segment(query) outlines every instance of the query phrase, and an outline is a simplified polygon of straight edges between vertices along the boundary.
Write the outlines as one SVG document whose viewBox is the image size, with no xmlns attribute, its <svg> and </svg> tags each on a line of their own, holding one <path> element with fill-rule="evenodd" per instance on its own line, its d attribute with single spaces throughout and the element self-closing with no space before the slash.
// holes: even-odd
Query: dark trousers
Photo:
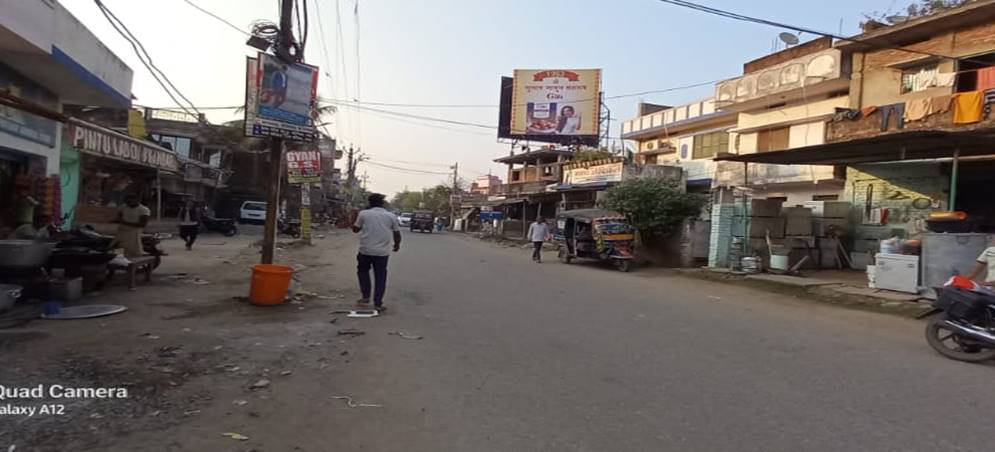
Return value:
<svg viewBox="0 0 995 452">
<path fill-rule="evenodd" d="M 539 241 L 541 242 L 533 242 L 534 251 L 532 257 L 533 261 L 541 261 L 541 253 L 543 245 L 543 242 Z"/>
<path fill-rule="evenodd" d="M 358 266 L 358 279 L 363 299 L 369 299 L 371 294 L 371 287 L 370 270 L 373 270 L 375 281 L 375 288 L 373 295 L 374 305 L 378 307 L 382 305 L 387 283 L 387 269 L 389 256 L 374 256 L 358 254 L 357 258 Z"/>
<path fill-rule="evenodd" d="M 199 230 L 199 225 L 180 225 L 180 237 L 185 240 L 187 248 L 192 247 L 197 237 Z"/>
<path fill-rule="evenodd" d="M 881 127 L 881 131 L 887 131 L 888 129 L 890 117 L 895 115 L 896 119 L 896 124 L 898 129 L 904 129 L 904 122 L 905 102 L 877 107 L 882 118 Z"/>
</svg>

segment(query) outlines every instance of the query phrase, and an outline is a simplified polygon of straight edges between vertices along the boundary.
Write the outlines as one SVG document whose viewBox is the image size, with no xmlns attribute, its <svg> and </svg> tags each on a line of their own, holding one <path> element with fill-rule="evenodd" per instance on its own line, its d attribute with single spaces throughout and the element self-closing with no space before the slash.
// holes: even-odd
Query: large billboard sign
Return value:
<svg viewBox="0 0 995 452">
<path fill-rule="evenodd" d="M 507 77 L 502 79 L 502 94 L 501 117 L 499 121 L 499 137 L 570 144 L 597 144 L 600 130 L 600 101 L 601 69 L 591 69 L 547 70 L 515 70 L 509 86 Z"/>
<path fill-rule="evenodd" d="M 314 113 L 316 109 L 317 87 L 319 74 L 317 67 L 303 64 L 286 64 L 271 55 L 260 53 L 258 58 L 247 58 L 245 123 L 247 136 L 256 137 L 272 137 L 298 141 L 312 141 L 315 137 Z"/>
</svg>

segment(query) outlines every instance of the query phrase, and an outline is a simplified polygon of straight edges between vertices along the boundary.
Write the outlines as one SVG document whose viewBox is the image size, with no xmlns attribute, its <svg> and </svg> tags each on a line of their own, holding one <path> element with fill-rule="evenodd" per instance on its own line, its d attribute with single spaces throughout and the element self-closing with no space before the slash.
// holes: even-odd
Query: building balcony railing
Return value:
<svg viewBox="0 0 995 452">
<path fill-rule="evenodd" d="M 517 196 L 542 193 L 547 192 L 547 186 L 556 183 L 557 179 L 551 177 L 536 181 L 513 182 L 502 184 L 497 190 L 498 193 L 505 196 Z"/>
<path fill-rule="evenodd" d="M 826 93 L 847 88 L 849 84 L 842 67 L 843 61 L 841 52 L 836 49 L 828 49 L 806 55 L 732 79 L 721 82 L 716 85 L 715 103 L 718 108 L 729 108 L 752 101 L 776 96 L 779 103 Z"/>
</svg>

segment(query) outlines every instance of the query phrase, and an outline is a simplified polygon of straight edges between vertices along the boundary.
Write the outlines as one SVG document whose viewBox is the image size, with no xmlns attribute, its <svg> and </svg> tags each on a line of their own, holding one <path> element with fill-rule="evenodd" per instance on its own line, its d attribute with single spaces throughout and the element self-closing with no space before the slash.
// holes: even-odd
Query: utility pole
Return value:
<svg viewBox="0 0 995 452">
<path fill-rule="evenodd" d="M 279 209 L 282 159 L 284 140 L 279 138 L 271 138 L 270 155 L 270 172 L 269 189 L 267 199 L 267 211 L 264 229 L 261 263 L 266 264 L 273 264 L 275 242 L 277 231 L 277 217 Z M 279 34 L 276 51 L 277 55 L 289 55 L 294 41 L 292 28 L 293 0 L 281 0 Z M 301 55 L 294 56 L 298 61 Z"/>
<path fill-rule="evenodd" d="M 458 170 L 459 164 L 458 161 L 453 164 L 453 180 L 452 193 L 450 199 L 451 213 L 450 217 L 451 221 L 451 227 L 455 230 L 456 218 L 456 214 L 458 210 L 457 203 L 460 203 L 460 198 L 458 195 Z"/>
</svg>

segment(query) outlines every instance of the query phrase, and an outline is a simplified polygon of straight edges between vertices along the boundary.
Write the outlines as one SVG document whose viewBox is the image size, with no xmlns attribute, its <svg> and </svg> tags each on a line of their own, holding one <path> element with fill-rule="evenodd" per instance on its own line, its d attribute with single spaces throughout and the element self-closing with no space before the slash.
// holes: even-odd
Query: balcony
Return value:
<svg viewBox="0 0 995 452">
<path fill-rule="evenodd" d="M 531 181 L 506 183 L 498 187 L 497 193 L 509 197 L 516 197 L 544 193 L 548 191 L 547 187 L 557 182 L 556 178 L 543 178 L 545 179 Z"/>
<path fill-rule="evenodd" d="M 735 111 L 743 111 L 765 107 L 772 104 L 782 103 L 825 95 L 849 88 L 848 71 L 844 71 L 844 62 L 841 51 L 835 49 L 827 49 L 805 55 L 768 67 L 747 73 L 740 77 L 721 82 L 716 85 L 715 103 L 717 108 Z"/>
<path fill-rule="evenodd" d="M 712 97 L 703 100 L 651 113 L 623 122 L 622 139 L 641 140 L 654 137 L 678 135 L 692 129 L 700 129 L 735 123 L 736 119 L 732 112 L 718 111 Z"/>
</svg>

